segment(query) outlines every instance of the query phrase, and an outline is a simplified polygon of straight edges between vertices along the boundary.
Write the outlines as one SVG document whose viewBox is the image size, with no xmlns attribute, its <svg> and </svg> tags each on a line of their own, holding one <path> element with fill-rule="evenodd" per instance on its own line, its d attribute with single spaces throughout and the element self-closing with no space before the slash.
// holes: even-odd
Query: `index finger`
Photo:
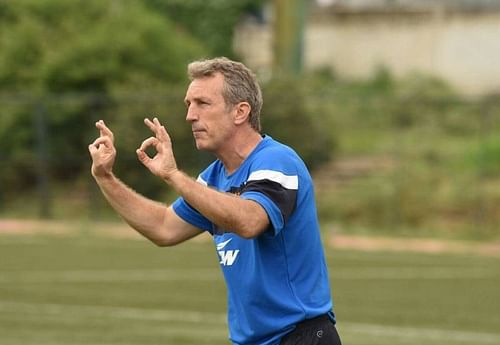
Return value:
<svg viewBox="0 0 500 345">
<path fill-rule="evenodd" d="M 159 121 L 156 117 L 152 121 L 147 118 L 144 119 L 144 123 L 148 126 L 151 131 L 154 132 L 157 138 L 163 140 L 168 140 L 169 138 L 168 133 L 167 133 L 165 128 Z"/>
<path fill-rule="evenodd" d="M 144 122 L 148 128 L 152 131 L 156 133 L 156 127 L 154 123 L 148 118 L 146 118 L 145 117 Z"/>
</svg>

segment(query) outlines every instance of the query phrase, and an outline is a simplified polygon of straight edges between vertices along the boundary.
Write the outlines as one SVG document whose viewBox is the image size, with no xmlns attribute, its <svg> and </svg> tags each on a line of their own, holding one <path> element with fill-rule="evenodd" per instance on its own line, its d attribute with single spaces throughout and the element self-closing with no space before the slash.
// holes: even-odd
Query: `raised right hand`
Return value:
<svg viewBox="0 0 500 345">
<path fill-rule="evenodd" d="M 136 151 L 139 159 L 152 173 L 168 182 L 171 176 L 178 171 L 176 162 L 172 148 L 172 145 L 170 137 L 164 126 L 159 121 L 156 117 L 152 121 L 147 118 L 144 121 L 147 127 L 153 132 L 154 136 L 147 138 Z M 148 156 L 146 149 L 152 146 L 156 151 L 153 157 Z"/>
<path fill-rule="evenodd" d="M 116 156 L 116 150 L 114 146 L 114 136 L 112 132 L 105 124 L 103 120 L 99 120 L 96 124 L 96 128 L 100 130 L 100 136 L 88 147 L 92 158 L 92 166 L 91 170 L 92 174 L 95 178 L 102 177 L 111 176 Z"/>
</svg>

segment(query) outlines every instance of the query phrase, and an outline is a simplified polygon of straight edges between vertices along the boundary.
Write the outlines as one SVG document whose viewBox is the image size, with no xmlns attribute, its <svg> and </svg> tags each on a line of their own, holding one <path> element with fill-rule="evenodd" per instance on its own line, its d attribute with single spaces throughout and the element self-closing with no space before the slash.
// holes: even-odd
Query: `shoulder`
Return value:
<svg viewBox="0 0 500 345">
<path fill-rule="evenodd" d="M 262 146 L 262 151 L 269 152 L 279 152 L 285 154 L 297 155 L 297 153 L 291 147 L 272 138 L 271 136 L 265 135 L 263 139 Z"/>
<path fill-rule="evenodd" d="M 252 167 L 262 169 L 281 170 L 285 173 L 290 172 L 296 173 L 303 170 L 307 171 L 305 164 L 295 150 L 288 146 L 266 135 L 263 140 L 262 146 L 255 156 Z"/>
</svg>

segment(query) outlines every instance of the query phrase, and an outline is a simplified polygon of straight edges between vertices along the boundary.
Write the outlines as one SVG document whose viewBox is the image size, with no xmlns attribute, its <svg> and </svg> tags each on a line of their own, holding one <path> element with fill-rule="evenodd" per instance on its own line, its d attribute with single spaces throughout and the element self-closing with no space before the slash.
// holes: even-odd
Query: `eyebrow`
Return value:
<svg viewBox="0 0 500 345">
<path fill-rule="evenodd" d="M 193 97 L 192 100 L 188 100 L 188 98 L 185 98 L 184 101 L 185 105 L 186 104 L 190 103 L 194 101 L 195 102 L 210 102 L 211 100 L 210 98 L 206 97 Z"/>
</svg>

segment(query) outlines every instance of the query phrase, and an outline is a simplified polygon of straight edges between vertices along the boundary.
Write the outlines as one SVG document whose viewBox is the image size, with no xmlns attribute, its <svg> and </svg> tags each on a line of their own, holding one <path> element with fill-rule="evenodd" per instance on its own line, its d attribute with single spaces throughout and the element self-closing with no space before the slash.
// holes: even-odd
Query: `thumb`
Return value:
<svg viewBox="0 0 500 345">
<path fill-rule="evenodd" d="M 93 144 L 92 144 L 88 146 L 88 149 L 92 158 L 93 160 L 98 151 L 97 147 Z"/>
<path fill-rule="evenodd" d="M 147 165 L 151 160 L 151 158 L 142 150 L 137 148 L 136 153 L 138 157 L 139 161 L 145 165 Z"/>
</svg>

